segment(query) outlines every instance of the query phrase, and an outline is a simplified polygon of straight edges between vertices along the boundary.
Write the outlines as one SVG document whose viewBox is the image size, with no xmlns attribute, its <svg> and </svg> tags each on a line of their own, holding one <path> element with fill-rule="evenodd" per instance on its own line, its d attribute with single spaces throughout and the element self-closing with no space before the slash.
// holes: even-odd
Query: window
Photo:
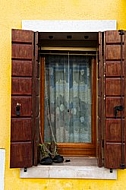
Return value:
<svg viewBox="0 0 126 190">
<path fill-rule="evenodd" d="M 98 50 L 98 56 L 91 60 L 86 67 L 91 75 L 91 80 L 87 80 L 93 87 L 90 95 L 91 99 L 91 109 L 88 120 L 89 122 L 91 119 L 91 128 L 92 132 L 90 137 L 88 129 L 88 142 L 84 143 L 85 147 L 79 146 L 82 150 L 81 155 L 85 148 L 89 155 L 92 149 L 96 150 L 96 155 L 98 159 L 98 166 L 103 166 L 109 168 L 125 168 L 125 112 L 125 91 L 124 87 L 125 83 L 125 69 L 124 65 L 125 59 L 124 51 L 126 42 L 125 41 L 125 33 L 121 31 L 108 31 L 101 33 L 81 33 L 77 36 L 75 38 L 82 35 L 84 40 L 73 40 L 70 47 L 83 47 L 90 48 L 90 46 Z M 38 161 L 39 128 L 39 122 L 44 116 L 45 109 L 40 106 L 44 106 L 44 96 L 42 92 L 40 94 L 39 89 L 40 81 L 44 86 L 46 81 L 48 81 L 48 69 L 50 65 L 46 61 L 50 57 L 45 56 L 45 62 L 41 56 L 42 48 L 44 43 L 49 46 L 54 47 L 54 44 L 59 47 L 65 43 L 67 47 L 70 42 L 71 34 L 67 36 L 67 43 L 64 39 L 62 42 L 53 40 L 51 35 L 46 34 L 51 40 L 41 40 L 45 33 L 34 33 L 30 31 L 13 30 L 12 35 L 12 109 L 11 132 L 11 167 L 29 167 L 33 165 L 37 165 Z M 77 70 L 67 64 L 65 64 L 69 73 L 71 68 L 75 76 L 77 75 Z M 42 73 L 40 77 L 39 72 L 39 59 L 41 58 L 43 64 L 41 69 Z M 91 35 L 96 35 L 95 41 L 87 38 Z M 67 150 L 64 154 L 72 155 L 72 151 Z M 63 144 L 60 142 L 59 146 L 62 153 Z M 93 137 L 94 140 L 91 141 L 93 145 L 92 146 L 89 139 Z M 70 103 L 69 101 L 68 114 L 70 110 Z M 41 110 L 41 114 L 39 114 L 39 104 Z M 72 62 L 71 59 L 70 55 L 68 62 Z M 57 72 L 62 72 L 60 67 Z M 65 141 L 65 147 L 67 147 L 67 141 Z M 70 90 L 67 90 L 68 93 L 70 97 Z M 71 77 L 67 72 L 66 76 Z M 62 104 L 61 109 L 62 111 L 64 109 Z M 76 142 L 71 146 L 75 147 Z M 44 119 L 42 126 L 46 122 Z M 45 68 L 47 73 L 45 76 Z M 42 132 L 45 128 L 41 128 Z M 41 103 L 38 102 L 41 98 Z M 44 79 L 46 75 L 47 80 Z"/>
<path fill-rule="evenodd" d="M 91 133 L 91 74 L 91 61 L 89 57 L 84 57 L 81 55 L 71 54 L 70 55 L 68 51 L 68 55 L 49 55 L 45 56 L 45 109 L 44 107 L 45 112 L 44 135 L 44 139 L 48 142 L 53 140 L 50 133 L 50 128 L 51 126 L 55 137 L 59 143 L 78 143 L 82 142 L 87 143 L 91 143 L 92 134 Z M 50 126 L 49 123 L 47 115 L 49 116 L 51 122 Z"/>
<path fill-rule="evenodd" d="M 42 102 L 41 112 L 42 128 L 43 139 L 50 141 L 50 136 L 53 136 L 49 132 L 52 126 L 54 134 L 58 143 L 58 147 L 60 154 L 72 156 L 96 156 L 96 48 L 98 45 L 97 40 L 98 36 L 97 33 L 77 33 L 64 33 L 39 33 L 39 44 L 40 48 L 39 53 L 40 57 L 40 62 L 42 73 L 40 74 L 44 77 L 39 77 L 43 80 L 41 96 L 43 100 L 46 96 L 47 101 Z M 45 86 L 46 88 L 46 94 L 44 95 Z M 49 111 L 44 109 L 48 107 Z M 90 41 L 91 45 L 87 42 Z M 46 117 L 44 119 L 44 113 Z M 47 117 L 49 114 L 50 118 Z M 49 85 L 46 87 L 47 83 Z M 43 114 L 43 109 L 45 111 Z"/>
<path fill-rule="evenodd" d="M 96 101 L 96 97 L 94 89 L 96 88 L 96 78 L 93 83 L 93 77 L 95 77 L 96 67 L 95 59 L 97 55 L 91 54 L 87 56 L 84 52 L 61 52 L 53 53 L 49 53 L 43 54 L 42 61 L 42 75 L 45 76 L 43 81 L 42 88 L 42 95 L 41 99 L 45 99 L 41 108 L 41 112 L 43 113 L 43 110 L 45 110 L 43 115 L 41 120 L 43 121 L 41 127 L 44 141 L 49 142 L 56 140 L 58 143 L 59 152 L 64 155 L 68 156 L 96 156 L 96 150 L 95 146 L 96 140 L 96 124 L 93 120 L 96 110 L 92 108 L 95 107 L 94 99 Z M 55 139 L 52 139 L 53 135 Z"/>
</svg>

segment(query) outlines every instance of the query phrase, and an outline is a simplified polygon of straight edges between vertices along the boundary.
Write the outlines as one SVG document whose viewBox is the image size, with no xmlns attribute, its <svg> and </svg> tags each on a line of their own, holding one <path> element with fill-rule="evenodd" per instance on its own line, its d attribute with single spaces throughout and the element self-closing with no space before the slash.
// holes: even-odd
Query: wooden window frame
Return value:
<svg viewBox="0 0 126 190">
<path fill-rule="evenodd" d="M 92 88 L 91 93 L 92 98 L 91 111 L 91 120 L 92 130 L 91 132 L 92 136 L 91 143 L 57 143 L 58 147 L 58 153 L 64 156 L 73 156 L 78 157 L 85 156 L 85 157 L 89 156 L 96 157 L 96 101 L 97 103 L 96 98 L 96 59 L 94 58 L 92 58 L 91 65 L 91 84 Z M 45 72 L 44 74 L 45 68 L 44 70 L 45 64 L 45 60 L 44 56 L 41 56 L 40 59 L 41 66 L 40 67 L 40 105 L 40 118 L 41 122 L 40 127 L 40 132 L 42 136 L 42 139 L 44 139 L 44 103 L 45 81 Z"/>
</svg>

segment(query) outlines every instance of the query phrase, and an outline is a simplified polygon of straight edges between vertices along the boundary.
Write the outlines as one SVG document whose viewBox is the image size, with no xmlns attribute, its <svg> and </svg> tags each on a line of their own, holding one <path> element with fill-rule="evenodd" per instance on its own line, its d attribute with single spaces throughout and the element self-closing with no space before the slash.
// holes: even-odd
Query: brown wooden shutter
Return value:
<svg viewBox="0 0 126 190">
<path fill-rule="evenodd" d="M 104 73 L 102 73 L 104 76 L 104 82 L 103 80 L 104 87 L 103 92 L 104 90 L 104 100 L 103 104 L 104 110 L 104 115 L 105 123 L 103 123 L 104 131 L 103 135 L 104 141 L 104 147 L 103 151 L 104 157 L 104 167 L 113 169 L 120 168 L 126 168 L 126 87 L 125 89 L 126 83 L 126 55 L 125 57 L 126 51 L 126 36 L 124 32 L 122 31 L 106 31 L 104 34 Z"/>
<path fill-rule="evenodd" d="M 35 128 L 39 126 L 36 122 L 38 116 L 38 112 L 39 106 L 35 106 L 36 104 L 37 91 L 35 87 L 37 83 L 37 60 L 38 60 L 35 56 L 38 48 L 34 44 L 36 41 L 34 37 L 34 32 L 30 31 L 20 30 L 12 30 L 12 83 L 11 116 L 11 136 L 10 159 L 10 167 L 13 168 L 31 167 L 36 162 L 37 156 L 35 145 L 38 140 L 35 133 L 37 129 Z"/>
</svg>

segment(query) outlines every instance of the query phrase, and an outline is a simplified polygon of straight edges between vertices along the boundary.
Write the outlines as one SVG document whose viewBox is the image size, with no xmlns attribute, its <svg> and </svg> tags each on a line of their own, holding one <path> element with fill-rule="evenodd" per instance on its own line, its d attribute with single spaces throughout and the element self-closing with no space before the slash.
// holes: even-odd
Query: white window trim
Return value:
<svg viewBox="0 0 126 190">
<path fill-rule="evenodd" d="M 5 149 L 1 149 L 0 147 L 0 190 L 4 190 L 4 179 L 5 165 Z"/>
<path fill-rule="evenodd" d="M 109 169 L 103 168 L 104 167 L 100 168 L 98 166 L 94 165 L 95 166 L 89 165 L 85 165 L 85 158 L 80 166 L 79 162 L 68 164 L 65 163 L 57 165 L 44 166 L 40 165 L 29 168 L 25 171 L 24 169 L 20 169 L 20 178 L 72 178 L 97 179 L 117 179 L 117 170 L 113 170 L 111 174 Z M 42 32 L 95 32 L 111 30 L 116 30 L 116 20 L 23 20 L 22 23 L 22 29 L 35 31 Z"/>
<path fill-rule="evenodd" d="M 34 31 L 43 32 L 96 32 L 110 30 L 116 30 L 116 20 L 23 20 L 22 23 L 22 29 L 30 30 Z"/>
</svg>

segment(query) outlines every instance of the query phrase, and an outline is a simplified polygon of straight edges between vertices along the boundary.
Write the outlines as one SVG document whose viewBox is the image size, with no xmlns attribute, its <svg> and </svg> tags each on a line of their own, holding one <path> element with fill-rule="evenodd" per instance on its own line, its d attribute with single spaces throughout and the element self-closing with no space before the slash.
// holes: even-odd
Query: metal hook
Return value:
<svg viewBox="0 0 126 190">
<path fill-rule="evenodd" d="M 121 104 L 120 106 L 116 106 L 114 107 L 114 111 L 115 119 L 117 116 L 118 111 L 123 111 L 124 108 Z"/>
<path fill-rule="evenodd" d="M 19 116 L 20 116 L 20 111 L 21 105 L 22 104 L 18 103 L 16 105 L 16 115 Z"/>
</svg>

